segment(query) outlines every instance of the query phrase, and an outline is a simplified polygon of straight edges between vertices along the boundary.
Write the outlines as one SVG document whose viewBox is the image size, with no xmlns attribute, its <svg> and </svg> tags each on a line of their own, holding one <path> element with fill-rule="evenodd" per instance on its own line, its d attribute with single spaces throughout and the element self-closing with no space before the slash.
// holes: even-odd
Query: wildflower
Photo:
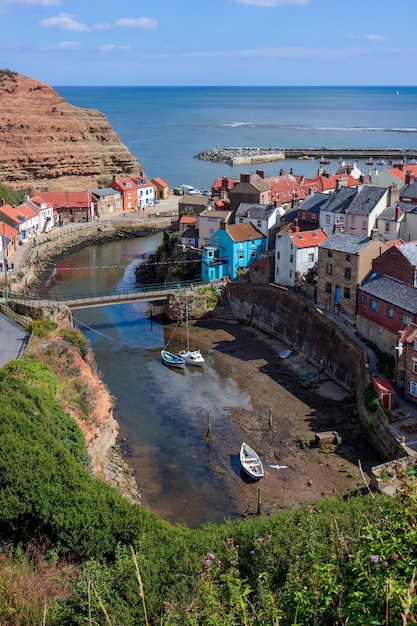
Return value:
<svg viewBox="0 0 417 626">
<path fill-rule="evenodd" d="M 251 556 L 255 555 L 255 551 L 253 550 L 251 550 L 250 553 Z"/>
<path fill-rule="evenodd" d="M 299 561 L 300 561 L 301 558 L 299 554 L 298 553 L 295 557 L 296 560 Z"/>
<path fill-rule="evenodd" d="M 207 567 L 209 567 L 211 563 L 210 559 L 206 559 L 204 562 L 204 565 Z"/>
<path fill-rule="evenodd" d="M 396 553 L 393 553 L 392 555 L 392 559 L 397 560 L 399 557 L 400 556 Z"/>
<path fill-rule="evenodd" d="M 389 566 L 388 562 L 386 561 L 385 560 L 382 564 L 382 565 L 384 568 L 388 568 Z"/>
<path fill-rule="evenodd" d="M 261 537 L 257 539 L 257 542 L 260 544 L 262 544 L 264 541 L 265 540 Z"/>
<path fill-rule="evenodd" d="M 377 555 L 372 555 L 371 558 L 371 562 L 374 564 L 378 564 L 379 560 L 379 556 Z"/>
<path fill-rule="evenodd" d="M 215 559 L 215 555 L 212 553 L 207 553 L 207 557 L 209 560 L 213 560 Z"/>
</svg>

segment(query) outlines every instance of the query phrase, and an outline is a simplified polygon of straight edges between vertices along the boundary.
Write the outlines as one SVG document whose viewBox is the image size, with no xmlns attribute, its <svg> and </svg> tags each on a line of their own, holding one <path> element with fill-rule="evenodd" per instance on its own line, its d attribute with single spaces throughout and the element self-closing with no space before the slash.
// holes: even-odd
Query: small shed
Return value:
<svg viewBox="0 0 417 626">
<path fill-rule="evenodd" d="M 169 185 L 164 180 L 159 177 L 154 177 L 151 181 L 155 188 L 155 197 L 163 200 L 168 198 L 169 196 Z"/>
<path fill-rule="evenodd" d="M 396 403 L 396 393 L 393 387 L 390 382 L 380 377 L 374 375 L 372 378 L 373 385 L 376 393 L 378 397 L 382 402 L 385 409 L 390 410 L 394 410 Z"/>
</svg>

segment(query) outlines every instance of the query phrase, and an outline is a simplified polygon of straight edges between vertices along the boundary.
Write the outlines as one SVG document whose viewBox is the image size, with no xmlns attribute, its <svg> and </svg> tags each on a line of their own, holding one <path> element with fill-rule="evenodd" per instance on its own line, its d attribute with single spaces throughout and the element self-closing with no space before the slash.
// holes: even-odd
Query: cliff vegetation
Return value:
<svg viewBox="0 0 417 626">
<path fill-rule="evenodd" d="M 415 588 L 417 492 L 413 472 L 405 465 L 402 476 L 403 490 L 398 498 L 368 495 L 324 500 L 304 509 L 205 526 L 198 530 L 167 524 L 136 502 L 129 501 L 103 479 L 88 451 L 85 433 L 96 426 L 98 394 L 87 390 L 82 361 L 94 370 L 86 340 L 79 332 L 44 319 L 32 323 L 33 344 L 24 358 L 11 362 L 0 370 L 0 516 L 2 553 L 0 561 L 0 623 L 13 625 L 162 624 L 173 626 L 351 624 L 412 624 L 417 617 Z"/>
</svg>

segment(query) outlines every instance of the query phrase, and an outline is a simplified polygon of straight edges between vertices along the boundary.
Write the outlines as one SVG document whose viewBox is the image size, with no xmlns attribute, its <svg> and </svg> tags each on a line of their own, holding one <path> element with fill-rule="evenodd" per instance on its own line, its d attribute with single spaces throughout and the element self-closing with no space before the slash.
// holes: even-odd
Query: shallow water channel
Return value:
<svg viewBox="0 0 417 626">
<path fill-rule="evenodd" d="M 242 481 L 237 453 L 243 436 L 229 418 L 227 413 L 231 407 L 250 408 L 250 399 L 216 364 L 215 354 L 206 354 L 206 366 L 202 369 L 187 366 L 183 371 L 168 368 L 161 363 L 160 350 L 171 338 L 170 349 L 175 352 L 185 347 L 175 343 L 172 325 L 166 326 L 148 319 L 146 302 L 73 310 L 74 319 L 91 343 L 100 374 L 115 399 L 114 415 L 120 425 L 119 443 L 126 460 L 135 473 L 143 503 L 163 518 L 175 523 L 185 523 L 191 527 L 197 527 L 206 522 L 221 522 L 224 518 L 239 516 L 242 512 Z M 47 292 L 61 295 L 134 286 L 134 268 L 155 249 L 162 236 L 158 235 L 91 246 L 71 254 L 57 264 Z M 209 443 L 205 436 L 209 426 L 212 437 Z"/>
</svg>

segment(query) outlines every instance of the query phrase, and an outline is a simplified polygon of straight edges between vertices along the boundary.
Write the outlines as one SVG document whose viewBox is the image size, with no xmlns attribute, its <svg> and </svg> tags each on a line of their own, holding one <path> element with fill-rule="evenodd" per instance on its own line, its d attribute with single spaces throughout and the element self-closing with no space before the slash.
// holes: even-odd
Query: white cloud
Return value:
<svg viewBox="0 0 417 626">
<path fill-rule="evenodd" d="M 116 52 L 123 51 L 121 52 L 129 51 L 133 51 L 132 47 L 128 46 L 122 46 L 113 44 L 109 44 L 107 45 L 102 45 L 98 47 L 99 51 L 104 53 L 111 52 Z"/>
<path fill-rule="evenodd" d="M 5 11 L 9 9 L 13 9 L 15 7 L 28 6 L 26 7 L 35 6 L 59 6 L 62 4 L 62 0 L 0 0 L 0 13 Z"/>
<path fill-rule="evenodd" d="M 350 38 L 360 40 L 365 40 L 375 42 L 383 42 L 388 40 L 390 38 L 387 36 L 375 34 L 368 34 L 366 35 L 354 35 Z"/>
<path fill-rule="evenodd" d="M 289 60 L 294 59 L 319 60 L 332 58 L 333 60 L 353 58 L 369 54 L 369 48 L 338 48 L 336 49 L 324 48 L 287 47 L 289 48 L 259 48 L 231 51 L 219 51 L 195 52 L 180 54 L 160 53 L 162 54 L 149 54 L 145 58 L 198 58 L 249 59 L 284 59 Z"/>
<path fill-rule="evenodd" d="M 144 18 L 120 18 L 115 22 L 115 26 L 129 28 L 133 28 L 146 29 L 151 30 L 159 28 L 159 23 L 157 19 L 152 18 L 148 18 L 142 17 Z"/>
<path fill-rule="evenodd" d="M 72 41 L 64 41 L 53 45 L 47 46 L 43 46 L 39 47 L 39 51 L 72 51 L 77 50 L 81 47 L 81 43 Z"/>
<path fill-rule="evenodd" d="M 76 32 L 85 32 L 91 30 L 89 26 L 81 22 L 75 21 L 73 15 L 65 13 L 61 13 L 60 16 L 42 19 L 39 23 L 41 27 L 46 28 L 50 28 L 60 30 Z"/>
<path fill-rule="evenodd" d="M 255 6 L 272 8 L 271 7 L 293 6 L 297 6 L 308 5 L 310 2 L 310 0 L 235 0 L 236 3 L 241 4 Z"/>
<path fill-rule="evenodd" d="M 41 27 L 51 29 L 75 32 L 86 32 L 110 30 L 115 27 L 148 29 L 149 30 L 158 28 L 159 24 L 158 20 L 151 18 L 119 18 L 114 24 L 106 23 L 98 23 L 90 25 L 76 20 L 72 14 L 66 13 L 62 13 L 57 16 L 49 18 L 42 19 L 39 23 Z"/>
</svg>

